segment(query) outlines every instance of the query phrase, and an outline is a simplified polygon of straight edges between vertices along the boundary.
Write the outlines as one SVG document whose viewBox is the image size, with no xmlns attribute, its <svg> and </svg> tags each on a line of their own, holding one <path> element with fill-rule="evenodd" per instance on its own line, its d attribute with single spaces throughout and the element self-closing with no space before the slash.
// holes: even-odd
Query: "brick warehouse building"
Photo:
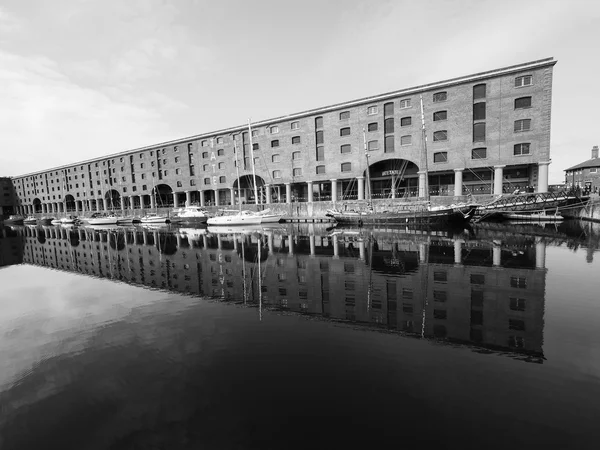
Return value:
<svg viewBox="0 0 600 450">
<path fill-rule="evenodd" d="M 126 209 L 195 203 L 202 205 L 253 203 L 251 158 L 254 157 L 261 202 L 274 203 L 333 201 L 365 198 L 365 174 L 368 165 L 372 188 L 372 198 L 417 198 L 425 195 L 425 168 L 429 169 L 429 193 L 434 196 L 458 196 L 468 194 L 499 194 L 513 191 L 515 187 L 534 186 L 538 192 L 547 192 L 550 157 L 550 134 L 553 58 L 540 60 L 379 95 L 253 123 L 251 137 L 246 125 L 221 130 L 127 151 L 13 178 L 17 212 L 26 213 L 102 210 L 114 207 Z M 426 161 L 422 139 L 421 96 L 423 104 L 427 152 Z M 237 199 L 236 159 L 239 159 L 241 198 Z M 156 201 L 152 194 L 154 187 L 158 193 Z"/>
<path fill-rule="evenodd" d="M 599 150 L 598 146 L 593 146 L 591 153 L 591 159 L 585 161 L 569 168 L 565 170 L 565 182 L 567 186 L 574 187 L 578 187 L 582 189 L 586 192 L 592 192 L 596 193 L 600 188 L 600 163 Z"/>
</svg>

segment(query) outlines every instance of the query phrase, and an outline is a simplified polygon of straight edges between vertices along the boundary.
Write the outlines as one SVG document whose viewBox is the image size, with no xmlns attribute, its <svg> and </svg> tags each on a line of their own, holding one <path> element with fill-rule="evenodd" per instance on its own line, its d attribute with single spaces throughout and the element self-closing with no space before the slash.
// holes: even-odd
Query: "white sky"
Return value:
<svg viewBox="0 0 600 450">
<path fill-rule="evenodd" d="M 244 124 L 250 116 L 255 121 L 358 98 L 547 57 L 558 59 L 554 72 L 550 183 L 562 182 L 565 168 L 590 158 L 592 146 L 600 144 L 596 130 L 599 120 L 597 79 L 600 75 L 600 0 L 413 1 L 353 0 L 186 0 L 0 0 L 0 176 L 18 175 L 173 139 Z"/>
</svg>

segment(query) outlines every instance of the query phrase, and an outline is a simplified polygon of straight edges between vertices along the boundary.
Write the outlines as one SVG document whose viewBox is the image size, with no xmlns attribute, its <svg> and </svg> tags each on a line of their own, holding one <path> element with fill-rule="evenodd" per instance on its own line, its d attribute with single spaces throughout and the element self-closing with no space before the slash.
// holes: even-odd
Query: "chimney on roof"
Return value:
<svg viewBox="0 0 600 450">
<path fill-rule="evenodd" d="M 598 158 L 599 154 L 599 150 L 598 146 L 593 146 L 592 151 L 592 158 Z"/>
</svg>

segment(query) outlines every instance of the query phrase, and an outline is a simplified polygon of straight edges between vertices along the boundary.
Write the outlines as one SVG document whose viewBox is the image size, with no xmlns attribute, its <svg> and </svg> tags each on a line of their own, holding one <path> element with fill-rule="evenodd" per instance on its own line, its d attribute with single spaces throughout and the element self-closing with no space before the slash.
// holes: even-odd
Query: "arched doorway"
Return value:
<svg viewBox="0 0 600 450">
<path fill-rule="evenodd" d="M 234 181 L 233 185 L 236 198 L 236 204 L 240 201 L 244 204 L 255 204 L 254 181 L 254 177 L 251 175 L 242 175 L 239 179 Z M 258 194 L 259 203 L 266 203 L 265 188 L 265 182 L 260 176 L 256 176 L 256 186 Z M 238 193 L 238 182 L 239 183 L 239 195 Z"/>
<path fill-rule="evenodd" d="M 65 207 L 67 212 L 73 211 L 76 209 L 75 204 L 75 200 L 73 196 L 69 194 L 64 197 Z"/>
<path fill-rule="evenodd" d="M 155 199 L 156 205 L 157 208 L 166 207 L 173 207 L 173 190 L 169 185 L 165 184 L 159 184 L 153 188 L 152 195 Z"/>
<path fill-rule="evenodd" d="M 42 208 L 42 204 L 40 199 L 39 198 L 35 198 L 33 201 L 33 212 L 36 213 L 41 213 L 43 212 Z"/>
<path fill-rule="evenodd" d="M 121 207 L 121 196 L 119 192 L 113 189 L 110 189 L 105 195 L 105 209 L 110 210 L 116 209 L 120 209 Z"/>
<path fill-rule="evenodd" d="M 371 188 L 371 198 L 376 199 L 412 197 L 418 197 L 419 193 L 418 166 L 411 161 L 404 159 L 389 159 L 372 164 L 369 168 L 371 187 L 365 186 L 366 195 L 368 195 L 368 189 Z"/>
</svg>

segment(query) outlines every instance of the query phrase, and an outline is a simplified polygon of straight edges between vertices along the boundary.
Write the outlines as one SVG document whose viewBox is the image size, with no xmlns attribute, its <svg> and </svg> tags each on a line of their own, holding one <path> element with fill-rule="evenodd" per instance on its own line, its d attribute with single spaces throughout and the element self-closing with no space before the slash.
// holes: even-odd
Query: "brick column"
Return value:
<svg viewBox="0 0 600 450">
<path fill-rule="evenodd" d="M 200 206 L 204 207 L 205 206 L 205 202 L 204 191 L 200 190 L 199 189 L 200 199 Z"/>
<path fill-rule="evenodd" d="M 179 201 L 178 194 L 177 192 L 173 192 L 173 200 L 174 208 L 178 208 L 179 206 Z"/>
<path fill-rule="evenodd" d="M 214 189 L 214 195 L 215 203 L 214 201 L 215 206 L 220 206 L 219 203 L 219 191 L 218 189 Z"/>
</svg>

